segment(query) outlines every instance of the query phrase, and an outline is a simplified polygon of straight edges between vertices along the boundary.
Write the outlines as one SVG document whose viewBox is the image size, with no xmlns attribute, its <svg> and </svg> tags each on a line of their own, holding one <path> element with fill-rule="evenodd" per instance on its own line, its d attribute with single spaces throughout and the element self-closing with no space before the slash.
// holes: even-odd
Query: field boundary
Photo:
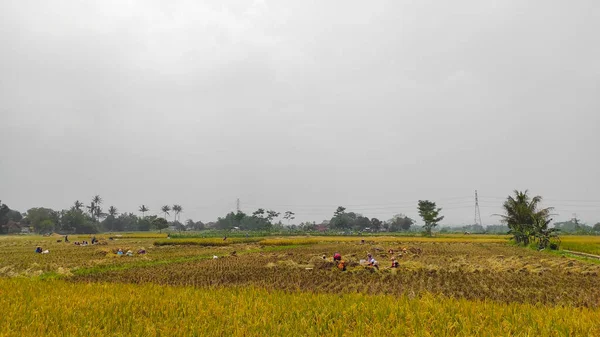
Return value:
<svg viewBox="0 0 600 337">
<path fill-rule="evenodd" d="M 571 254 L 585 257 L 592 258 L 600 260 L 600 255 L 596 255 L 587 253 L 580 252 L 568 250 L 561 250 L 564 252 Z"/>
</svg>

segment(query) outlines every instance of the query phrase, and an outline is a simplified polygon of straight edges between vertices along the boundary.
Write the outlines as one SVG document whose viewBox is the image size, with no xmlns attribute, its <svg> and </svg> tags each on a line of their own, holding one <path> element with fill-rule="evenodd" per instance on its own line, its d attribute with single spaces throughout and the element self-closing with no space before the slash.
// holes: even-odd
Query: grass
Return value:
<svg viewBox="0 0 600 337">
<path fill-rule="evenodd" d="M 0 305 L 3 309 L 3 323 L 0 327 L 0 336 L 46 335 L 93 336 L 349 336 L 531 336 L 592 336 L 600 334 L 600 327 L 597 323 L 600 316 L 598 309 L 563 307 L 548 307 L 541 305 L 455 299 L 427 294 L 416 298 L 404 296 L 349 294 L 344 295 L 273 291 L 253 288 L 202 288 L 158 286 L 153 284 L 135 285 L 102 283 L 98 284 L 69 283 L 58 280 L 43 281 L 16 279 L 0 279 Z"/>
</svg>

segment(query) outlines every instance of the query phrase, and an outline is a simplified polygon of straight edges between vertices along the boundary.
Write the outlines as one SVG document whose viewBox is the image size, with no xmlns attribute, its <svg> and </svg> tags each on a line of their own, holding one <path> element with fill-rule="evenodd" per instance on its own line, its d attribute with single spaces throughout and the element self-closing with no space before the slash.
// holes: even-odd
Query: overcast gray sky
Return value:
<svg viewBox="0 0 600 337">
<path fill-rule="evenodd" d="M 87 202 L 96 193 L 122 211 L 135 211 L 143 203 L 156 212 L 161 205 L 179 203 L 185 208 L 182 218 L 209 221 L 234 209 L 238 196 L 245 212 L 261 207 L 297 212 L 297 221 L 329 219 L 337 205 L 384 220 L 399 212 L 416 217 L 417 199 L 432 199 L 444 208 L 445 224 L 472 224 L 475 188 L 480 192 L 483 223 L 496 223 L 502 200 L 514 189 L 527 189 L 548 199 L 546 206 L 557 206 L 558 219 L 568 219 L 575 213 L 588 224 L 600 221 L 600 149 L 600 6 L 596 0 L 492 1 L 285 1 L 151 1 L 147 0 L 59 1 L 0 0 L 0 200 L 21 211 L 36 206 L 66 209 L 77 199 Z"/>
</svg>

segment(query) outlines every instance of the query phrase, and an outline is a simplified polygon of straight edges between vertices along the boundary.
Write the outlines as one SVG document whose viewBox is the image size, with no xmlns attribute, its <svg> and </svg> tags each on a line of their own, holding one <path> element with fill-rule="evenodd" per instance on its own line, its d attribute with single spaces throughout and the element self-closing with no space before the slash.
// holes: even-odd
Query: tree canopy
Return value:
<svg viewBox="0 0 600 337">
<path fill-rule="evenodd" d="M 503 205 L 504 214 L 499 215 L 502 222 L 508 226 L 515 242 L 519 244 L 528 245 L 532 239 L 537 239 L 541 246 L 548 245 L 550 237 L 556 235 L 556 228 L 548 228 L 548 225 L 552 219 L 550 218 L 553 207 L 541 208 L 542 196 L 530 197 L 527 190 L 523 191 L 514 190 L 514 196 L 508 196 Z"/>
<path fill-rule="evenodd" d="M 418 208 L 419 214 L 423 220 L 424 224 L 424 230 L 426 235 L 431 236 L 432 232 L 432 229 L 438 225 L 438 223 L 444 219 L 444 216 L 440 216 L 441 208 L 437 208 L 436 203 L 428 200 L 418 200 Z"/>
</svg>

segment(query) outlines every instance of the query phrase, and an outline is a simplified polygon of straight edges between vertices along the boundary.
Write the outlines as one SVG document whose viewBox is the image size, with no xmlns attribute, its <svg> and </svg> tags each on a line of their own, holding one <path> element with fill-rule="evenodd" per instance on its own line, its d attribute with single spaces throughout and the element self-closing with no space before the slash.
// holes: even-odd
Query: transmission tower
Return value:
<svg viewBox="0 0 600 337">
<path fill-rule="evenodd" d="M 475 192 L 475 209 L 474 224 L 477 225 L 482 225 L 481 217 L 478 199 L 478 193 L 476 189 Z"/>
<path fill-rule="evenodd" d="M 236 205 L 237 213 L 241 212 L 240 211 L 240 200 L 238 197 L 236 201 Z"/>
</svg>

